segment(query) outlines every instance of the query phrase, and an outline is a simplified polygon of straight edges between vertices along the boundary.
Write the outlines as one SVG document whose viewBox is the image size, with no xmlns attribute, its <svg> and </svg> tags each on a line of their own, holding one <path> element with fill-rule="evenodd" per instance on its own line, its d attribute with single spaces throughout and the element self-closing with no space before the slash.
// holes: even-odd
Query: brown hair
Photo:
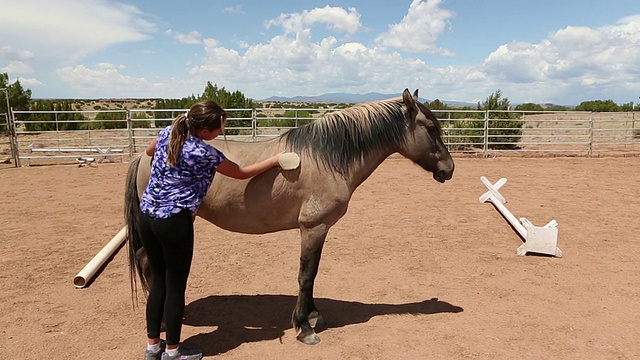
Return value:
<svg viewBox="0 0 640 360">
<path fill-rule="evenodd" d="M 167 151 L 167 164 L 170 166 L 177 164 L 183 145 L 190 133 L 194 135 L 196 131 L 202 129 L 215 130 L 221 128 L 224 124 L 227 114 L 215 101 L 203 101 L 193 105 L 188 112 L 177 116 L 172 123 L 173 127 L 170 134 L 169 143 Z"/>
</svg>

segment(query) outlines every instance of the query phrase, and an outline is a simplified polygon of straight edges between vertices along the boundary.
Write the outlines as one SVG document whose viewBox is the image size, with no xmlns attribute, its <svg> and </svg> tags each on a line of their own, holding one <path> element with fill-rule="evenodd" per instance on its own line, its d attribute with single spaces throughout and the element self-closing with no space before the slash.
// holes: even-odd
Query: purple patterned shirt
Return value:
<svg viewBox="0 0 640 360">
<path fill-rule="evenodd" d="M 193 213 L 197 210 L 204 198 L 212 182 L 215 170 L 226 158 L 223 153 L 190 133 L 184 144 L 176 166 L 167 166 L 167 152 L 170 134 L 172 126 L 168 126 L 159 133 L 152 163 L 150 180 L 141 198 L 140 210 L 144 213 L 155 218 L 167 218 L 186 209 Z"/>
</svg>

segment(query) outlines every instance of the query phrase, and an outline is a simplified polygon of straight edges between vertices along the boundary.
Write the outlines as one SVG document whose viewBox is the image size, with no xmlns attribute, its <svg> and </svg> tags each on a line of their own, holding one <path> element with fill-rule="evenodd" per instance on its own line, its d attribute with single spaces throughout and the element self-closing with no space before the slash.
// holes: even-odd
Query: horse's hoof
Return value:
<svg viewBox="0 0 640 360">
<path fill-rule="evenodd" d="M 297 339 L 303 343 L 309 345 L 315 345 L 319 343 L 320 339 L 318 335 L 313 332 L 309 333 L 311 334 L 302 334 L 302 333 L 297 336 Z"/>
</svg>

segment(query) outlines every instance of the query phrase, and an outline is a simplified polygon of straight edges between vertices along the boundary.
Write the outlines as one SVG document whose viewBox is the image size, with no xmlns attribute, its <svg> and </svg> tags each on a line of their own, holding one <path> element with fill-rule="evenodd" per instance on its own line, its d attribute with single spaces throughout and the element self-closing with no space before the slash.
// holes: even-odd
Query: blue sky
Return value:
<svg viewBox="0 0 640 360">
<path fill-rule="evenodd" d="M 587 100 L 613 100 L 620 104 L 640 101 L 640 1 L 636 0 L 501 0 L 408 0 L 276 1 L 72 0 L 0 0 L 0 73 L 8 73 L 11 81 L 19 80 L 25 88 L 32 89 L 32 98 L 177 98 L 200 94 L 208 81 L 232 91 L 238 90 L 254 100 L 275 96 L 310 96 L 334 92 L 362 93 L 373 92 L 396 94 L 407 88 L 420 90 L 421 98 L 471 102 L 481 101 L 498 89 L 513 103 L 529 102 L 574 105 Z"/>
</svg>

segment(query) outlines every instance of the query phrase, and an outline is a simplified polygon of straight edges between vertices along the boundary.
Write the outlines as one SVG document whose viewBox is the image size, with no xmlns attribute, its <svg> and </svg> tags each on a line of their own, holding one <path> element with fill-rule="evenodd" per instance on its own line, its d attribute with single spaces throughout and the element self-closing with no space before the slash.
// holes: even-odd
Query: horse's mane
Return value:
<svg viewBox="0 0 640 360">
<path fill-rule="evenodd" d="M 328 114 L 312 123 L 290 130 L 282 136 L 288 148 L 297 153 L 307 153 L 313 160 L 327 168 L 347 176 L 353 163 L 362 159 L 375 150 L 396 148 L 405 141 L 405 123 L 403 119 L 403 103 L 401 97 L 382 101 L 359 104 L 346 109 Z"/>
</svg>

